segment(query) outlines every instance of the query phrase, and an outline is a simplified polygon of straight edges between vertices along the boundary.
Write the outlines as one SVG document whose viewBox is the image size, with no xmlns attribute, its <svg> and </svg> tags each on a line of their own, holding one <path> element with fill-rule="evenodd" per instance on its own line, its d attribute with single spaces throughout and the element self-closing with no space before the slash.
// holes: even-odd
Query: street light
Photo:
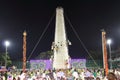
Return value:
<svg viewBox="0 0 120 80">
<path fill-rule="evenodd" d="M 9 48 L 10 42 L 8 41 L 3 42 L 5 43 L 6 50 L 5 57 L 6 57 L 5 62 L 5 68 L 7 65 L 7 52 L 8 54 L 7 50 L 8 46 Z"/>
<path fill-rule="evenodd" d="M 110 63 L 110 69 L 112 69 L 112 63 L 111 52 L 111 41 L 112 43 L 111 39 L 108 39 L 107 42 L 109 46 L 109 51 Z"/>
</svg>

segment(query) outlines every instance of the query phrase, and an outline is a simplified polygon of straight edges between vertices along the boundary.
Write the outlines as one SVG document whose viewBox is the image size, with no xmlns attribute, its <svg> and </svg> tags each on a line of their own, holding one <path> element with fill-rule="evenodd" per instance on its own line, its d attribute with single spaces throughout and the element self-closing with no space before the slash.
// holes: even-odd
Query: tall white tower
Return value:
<svg viewBox="0 0 120 80">
<path fill-rule="evenodd" d="M 66 35 L 65 25 L 64 21 L 63 8 L 59 7 L 57 8 L 56 9 L 56 19 L 55 32 L 55 36 L 54 41 L 52 45 L 52 48 L 54 53 L 53 64 L 53 68 L 58 69 L 64 69 L 69 68 L 70 63 L 69 62 L 68 47 L 68 41 Z"/>
</svg>

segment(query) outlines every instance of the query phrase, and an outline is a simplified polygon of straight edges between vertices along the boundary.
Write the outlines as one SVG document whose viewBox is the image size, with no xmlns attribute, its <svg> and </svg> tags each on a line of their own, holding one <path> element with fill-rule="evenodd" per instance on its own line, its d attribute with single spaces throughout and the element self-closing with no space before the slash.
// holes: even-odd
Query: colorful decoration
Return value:
<svg viewBox="0 0 120 80">
<path fill-rule="evenodd" d="M 105 37 L 106 33 L 103 29 L 102 34 L 102 40 L 103 52 L 103 61 L 104 65 L 103 63 L 105 71 L 105 75 L 108 75 L 108 63 L 107 54 L 106 41 L 106 35 Z"/>
<path fill-rule="evenodd" d="M 25 30 L 23 33 L 23 72 L 25 72 L 26 66 L 26 38 L 27 34 Z"/>
<path fill-rule="evenodd" d="M 53 64 L 51 60 L 30 60 L 30 68 L 33 69 L 52 69 L 52 66 Z M 86 59 L 71 59 L 70 62 L 71 66 L 74 68 L 86 68 Z"/>
</svg>

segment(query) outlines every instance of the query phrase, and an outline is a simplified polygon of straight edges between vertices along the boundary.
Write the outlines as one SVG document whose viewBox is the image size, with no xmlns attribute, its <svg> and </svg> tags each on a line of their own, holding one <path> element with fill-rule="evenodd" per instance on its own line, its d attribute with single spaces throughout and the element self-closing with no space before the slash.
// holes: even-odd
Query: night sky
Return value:
<svg viewBox="0 0 120 80">
<path fill-rule="evenodd" d="M 108 0 L 109 1 L 103 0 L 71 0 L 73 1 L 67 0 L 37 0 L 39 1 L 33 0 L 13 0 L 5 1 L 1 2 L 0 3 L 0 53 L 4 53 L 5 51 L 4 41 L 8 39 L 11 43 L 12 44 L 8 47 L 8 51 L 10 56 L 12 60 L 21 60 L 23 51 L 22 53 L 23 33 L 25 29 L 27 32 L 27 58 L 28 58 L 39 39 L 41 40 L 40 41 L 38 45 L 34 51 L 31 57 L 32 58 L 33 58 L 39 54 L 39 53 L 44 52 L 51 50 L 51 45 L 54 40 L 55 17 L 55 12 L 57 7 L 60 6 L 64 8 L 64 12 L 65 16 L 70 20 L 70 25 L 68 21 L 65 17 L 65 22 L 67 34 L 69 40 L 72 44 L 73 45 L 69 46 L 69 53 L 72 58 L 84 58 L 89 55 L 88 54 L 85 50 L 81 44 L 81 43 L 75 34 L 71 27 L 71 25 L 72 24 L 80 39 L 85 46 L 88 51 L 92 50 L 94 51 L 98 51 L 102 52 L 102 44 L 101 29 L 105 29 L 107 38 L 111 38 L 112 40 L 111 48 L 114 50 L 118 49 L 120 46 L 120 2 L 116 1 L 112 1 Z M 45 33 L 41 39 L 40 38 L 42 34 L 46 26 L 48 26 L 48 28 Z"/>
</svg>

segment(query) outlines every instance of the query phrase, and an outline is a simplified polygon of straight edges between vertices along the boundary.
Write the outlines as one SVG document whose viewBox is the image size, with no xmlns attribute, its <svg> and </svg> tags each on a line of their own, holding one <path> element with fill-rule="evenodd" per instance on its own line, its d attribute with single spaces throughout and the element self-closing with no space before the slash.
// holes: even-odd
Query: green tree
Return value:
<svg viewBox="0 0 120 80">
<path fill-rule="evenodd" d="M 46 51 L 48 52 L 43 52 L 38 55 L 35 59 L 50 59 L 53 54 L 53 51 Z"/>
<path fill-rule="evenodd" d="M 8 53 L 6 57 L 6 53 L 0 53 L 1 57 L 0 55 L 0 66 L 4 66 L 5 64 L 6 59 L 7 61 L 7 66 L 9 66 L 13 63 L 12 62 L 9 55 L 8 56 Z"/>
<path fill-rule="evenodd" d="M 0 64 L 1 66 L 5 64 L 4 61 L 5 63 L 5 56 L 2 54 L 0 54 L 1 55 L 0 58 Z"/>
</svg>

